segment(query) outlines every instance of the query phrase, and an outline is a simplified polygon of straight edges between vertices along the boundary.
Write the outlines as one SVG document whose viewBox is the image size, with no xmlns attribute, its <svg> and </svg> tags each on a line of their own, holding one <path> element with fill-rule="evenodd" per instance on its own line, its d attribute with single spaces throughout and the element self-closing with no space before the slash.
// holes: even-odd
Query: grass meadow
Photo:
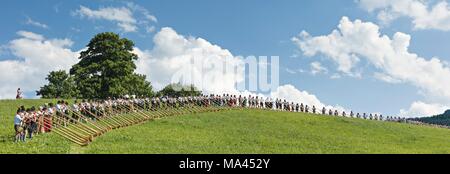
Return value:
<svg viewBox="0 0 450 174">
<path fill-rule="evenodd" d="M 53 133 L 38 135 L 31 141 L 24 143 L 13 143 L 13 118 L 16 108 L 21 105 L 29 106 L 52 102 L 56 100 L 2 100 L 0 104 L 0 153 L 79 154 L 132 154 L 136 153 L 153 154 L 241 154 L 258 154 L 353 154 L 357 153 L 370 154 L 450 154 L 450 130 L 446 129 L 398 123 L 375 121 L 308 114 L 248 109 L 182 115 L 148 122 L 139 125 L 113 130 L 95 139 L 90 145 L 83 147 L 76 145 Z"/>
</svg>

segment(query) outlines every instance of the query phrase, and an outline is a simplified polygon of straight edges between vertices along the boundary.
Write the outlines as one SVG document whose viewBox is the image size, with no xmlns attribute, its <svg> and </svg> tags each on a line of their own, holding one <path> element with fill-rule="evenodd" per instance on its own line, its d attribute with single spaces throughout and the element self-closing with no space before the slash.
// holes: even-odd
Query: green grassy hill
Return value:
<svg viewBox="0 0 450 174">
<path fill-rule="evenodd" d="M 173 117 L 149 122 L 143 124 L 112 131 L 98 138 L 87 147 L 80 147 L 67 141 L 55 134 L 40 135 L 30 142 L 14 144 L 7 137 L 12 137 L 13 129 L 12 114 L 17 106 L 17 101 L 0 101 L 1 135 L 5 140 L 0 142 L 0 153 L 319 153 L 450 153 L 450 130 L 405 124 L 323 116 L 309 114 L 254 110 L 234 110 Z M 26 100 L 21 102 L 27 105 L 40 104 L 46 102 L 41 100 Z"/>
</svg>

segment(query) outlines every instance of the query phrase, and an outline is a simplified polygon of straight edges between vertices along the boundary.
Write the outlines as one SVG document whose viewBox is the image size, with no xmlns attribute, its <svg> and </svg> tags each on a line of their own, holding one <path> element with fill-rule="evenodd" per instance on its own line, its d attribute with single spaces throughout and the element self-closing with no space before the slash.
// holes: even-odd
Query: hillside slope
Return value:
<svg viewBox="0 0 450 174">
<path fill-rule="evenodd" d="M 40 135 L 36 137 L 33 141 L 29 141 L 25 143 L 18 143 L 16 144 L 12 142 L 14 134 L 13 121 L 15 113 L 18 107 L 22 105 L 26 107 L 36 106 L 37 107 L 50 102 L 56 103 L 57 99 L 27 99 L 23 100 L 0 100 L 0 153 L 66 153 L 69 151 L 72 144 L 61 137 L 55 134 L 50 134 Z"/>
<path fill-rule="evenodd" d="M 396 123 L 392 123 L 345 118 L 340 118 L 308 114 L 253 110 L 234 110 L 215 113 L 208 113 L 175 117 L 151 122 L 138 126 L 131 127 L 114 131 L 99 138 L 86 148 L 81 148 L 83 153 L 450 153 L 450 130 Z"/>
<path fill-rule="evenodd" d="M 309 114 L 254 110 L 234 110 L 173 117 L 149 122 L 143 124 L 112 131 L 96 139 L 93 143 L 86 147 L 81 147 L 67 141 L 55 134 L 40 135 L 33 140 L 25 143 L 12 143 L 8 137 L 12 137 L 13 130 L 12 123 L 12 114 L 17 106 L 16 101 L 0 101 L 0 128 L 3 139 L 0 143 L 0 153 L 450 153 L 450 130 L 405 124 L 323 116 Z M 41 100 L 20 101 L 28 106 L 49 102 Z"/>
</svg>

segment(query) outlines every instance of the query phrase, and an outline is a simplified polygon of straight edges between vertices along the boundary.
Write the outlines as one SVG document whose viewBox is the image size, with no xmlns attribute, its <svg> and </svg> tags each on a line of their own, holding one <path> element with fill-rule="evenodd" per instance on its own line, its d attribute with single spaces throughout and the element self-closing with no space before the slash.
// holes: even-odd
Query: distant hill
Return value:
<svg viewBox="0 0 450 174">
<path fill-rule="evenodd" d="M 439 125 L 450 126 L 450 110 L 448 110 L 442 114 L 434 116 L 429 117 L 417 118 L 411 120 L 420 121 L 426 123 Z"/>
</svg>

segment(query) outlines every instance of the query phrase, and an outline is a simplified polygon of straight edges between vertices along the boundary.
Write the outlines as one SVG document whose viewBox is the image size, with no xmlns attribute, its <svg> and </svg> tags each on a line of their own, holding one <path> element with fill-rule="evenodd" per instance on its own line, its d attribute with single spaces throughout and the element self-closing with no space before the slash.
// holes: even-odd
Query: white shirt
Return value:
<svg viewBox="0 0 450 174">
<path fill-rule="evenodd" d="M 77 104 L 73 104 L 72 107 L 72 109 L 76 112 L 80 111 L 79 110 L 79 108 Z"/>
<path fill-rule="evenodd" d="M 22 120 L 21 116 L 18 114 L 17 114 L 14 119 L 14 124 L 16 125 L 20 125 L 22 121 Z"/>
<path fill-rule="evenodd" d="M 59 104 L 57 104 L 56 107 L 57 111 L 61 112 L 62 110 L 62 106 Z"/>
</svg>

